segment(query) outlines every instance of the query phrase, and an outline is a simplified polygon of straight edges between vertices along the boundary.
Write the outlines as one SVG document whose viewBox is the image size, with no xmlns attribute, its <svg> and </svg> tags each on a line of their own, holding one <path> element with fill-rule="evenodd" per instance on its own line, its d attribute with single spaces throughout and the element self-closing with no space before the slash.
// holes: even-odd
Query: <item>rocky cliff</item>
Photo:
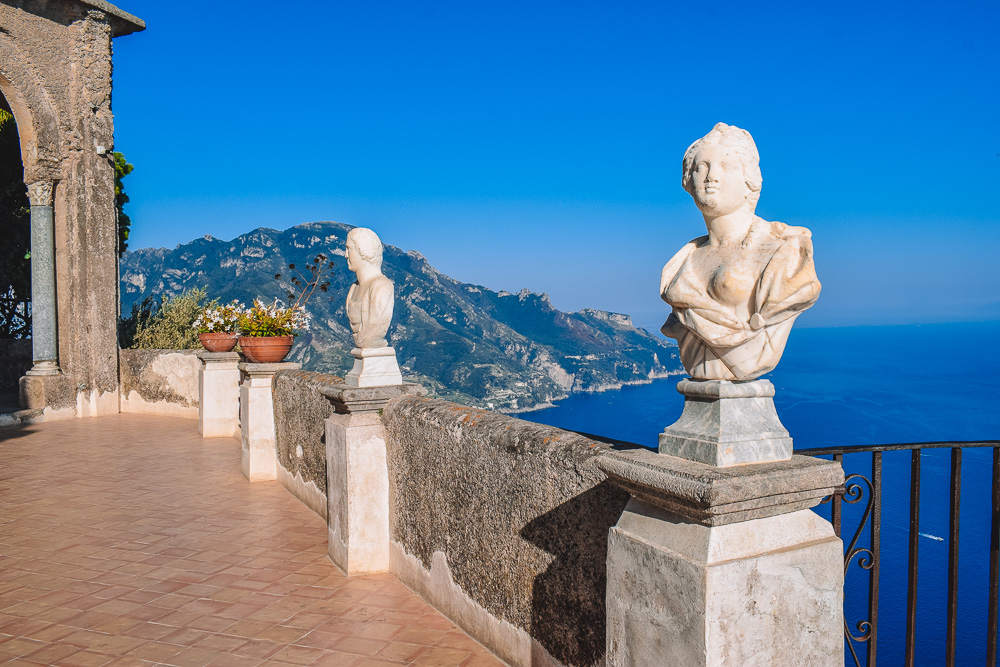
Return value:
<svg viewBox="0 0 1000 667">
<path fill-rule="evenodd" d="M 647 381 L 681 370 L 675 346 L 633 326 L 629 316 L 590 309 L 568 314 L 554 309 L 546 294 L 497 292 L 478 285 L 461 283 L 435 270 L 419 253 L 385 246 L 383 272 L 396 284 L 397 300 L 389 338 L 396 350 L 403 373 L 443 398 L 508 412 L 534 408 L 576 391 L 597 391 Z M 128 313 L 134 303 L 150 295 L 175 294 L 189 288 L 206 286 L 210 296 L 225 301 L 237 299 L 249 304 L 255 296 L 268 300 L 286 295 L 289 263 L 303 266 L 321 251 L 335 260 L 329 293 L 320 293 L 308 304 L 313 328 L 297 340 L 290 358 L 308 369 L 343 375 L 351 367 L 350 335 L 343 303 L 355 275 L 347 270 L 344 249 L 348 225 L 317 221 L 281 231 L 260 228 L 228 242 L 208 236 L 171 249 L 143 249 L 126 253 L 121 261 L 122 313 Z"/>
</svg>

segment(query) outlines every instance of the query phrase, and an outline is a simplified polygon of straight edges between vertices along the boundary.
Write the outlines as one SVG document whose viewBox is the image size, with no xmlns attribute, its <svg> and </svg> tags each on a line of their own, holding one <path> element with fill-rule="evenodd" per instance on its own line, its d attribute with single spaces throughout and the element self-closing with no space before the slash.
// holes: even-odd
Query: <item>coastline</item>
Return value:
<svg viewBox="0 0 1000 667">
<path fill-rule="evenodd" d="M 683 369 L 663 373 L 657 373 L 647 378 L 616 383 L 603 384 L 586 388 L 572 390 L 568 393 L 555 397 L 547 402 L 526 407 L 510 409 L 498 409 L 495 411 L 505 414 L 511 415 L 528 413 L 558 407 L 558 402 L 575 396 L 595 394 L 621 390 L 627 386 L 649 385 L 657 381 L 671 378 L 680 375 L 687 375 Z"/>
</svg>

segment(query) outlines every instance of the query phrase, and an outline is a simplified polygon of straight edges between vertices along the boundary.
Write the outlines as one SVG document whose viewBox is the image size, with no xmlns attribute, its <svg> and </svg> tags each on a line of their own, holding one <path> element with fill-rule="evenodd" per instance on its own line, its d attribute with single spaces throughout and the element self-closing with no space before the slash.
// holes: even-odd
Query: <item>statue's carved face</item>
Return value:
<svg viewBox="0 0 1000 667">
<path fill-rule="evenodd" d="M 362 261 L 363 261 L 356 247 L 355 243 L 351 242 L 346 243 L 347 267 L 350 271 L 357 271 Z"/>
<path fill-rule="evenodd" d="M 742 161 L 734 149 L 718 143 L 700 145 L 696 153 L 690 177 L 691 193 L 697 206 L 704 214 L 716 217 L 732 213 L 747 203 L 751 191 L 747 185 Z"/>
</svg>

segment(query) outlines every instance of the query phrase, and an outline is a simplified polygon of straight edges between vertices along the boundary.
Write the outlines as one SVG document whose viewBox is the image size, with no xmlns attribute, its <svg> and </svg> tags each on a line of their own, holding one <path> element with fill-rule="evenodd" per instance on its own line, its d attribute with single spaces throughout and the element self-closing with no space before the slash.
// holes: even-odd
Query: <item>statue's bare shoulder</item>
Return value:
<svg viewBox="0 0 1000 667">
<path fill-rule="evenodd" d="M 666 264 L 662 270 L 661 275 L 660 292 L 662 296 L 672 280 L 677 274 L 681 267 L 694 250 L 707 244 L 709 237 L 708 235 L 703 235 L 691 240 L 680 249 Z"/>
<path fill-rule="evenodd" d="M 777 221 L 770 222 L 772 235 L 777 238 L 784 240 L 803 239 L 811 239 L 811 231 L 806 227 L 790 225 Z"/>
</svg>

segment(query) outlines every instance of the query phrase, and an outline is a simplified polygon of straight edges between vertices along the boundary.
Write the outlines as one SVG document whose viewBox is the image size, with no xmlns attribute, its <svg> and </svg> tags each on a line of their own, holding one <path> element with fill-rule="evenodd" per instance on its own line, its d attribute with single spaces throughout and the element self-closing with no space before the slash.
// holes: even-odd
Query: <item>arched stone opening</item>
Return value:
<svg viewBox="0 0 1000 667">
<path fill-rule="evenodd" d="M 19 378 L 31 368 L 32 359 L 30 335 L 31 320 L 30 315 L 31 284 L 30 261 L 30 206 L 26 186 L 23 179 L 24 170 L 18 128 L 10 105 L 4 96 L 0 94 L 0 234 L 4 240 L 0 245 L 0 406 L 16 408 Z"/>
<path fill-rule="evenodd" d="M 117 225 L 114 200 L 113 121 L 111 110 L 111 38 L 144 29 L 144 22 L 102 0 L 64 0 L 57 3 L 0 3 L 0 92 L 16 121 L 30 206 L 31 252 L 32 367 L 20 380 L 20 407 L 44 409 L 45 418 L 94 416 L 118 412 L 119 377 L 117 335 L 118 286 Z"/>
<path fill-rule="evenodd" d="M 0 92 L 16 124 L 21 157 L 23 180 L 27 192 L 29 211 L 30 280 L 32 363 L 25 376 L 58 376 L 62 374 L 59 365 L 59 338 L 57 326 L 55 243 L 55 220 L 53 190 L 61 171 L 59 123 L 45 86 L 28 66 L 16 49 L 4 42 L 0 48 Z"/>
</svg>

